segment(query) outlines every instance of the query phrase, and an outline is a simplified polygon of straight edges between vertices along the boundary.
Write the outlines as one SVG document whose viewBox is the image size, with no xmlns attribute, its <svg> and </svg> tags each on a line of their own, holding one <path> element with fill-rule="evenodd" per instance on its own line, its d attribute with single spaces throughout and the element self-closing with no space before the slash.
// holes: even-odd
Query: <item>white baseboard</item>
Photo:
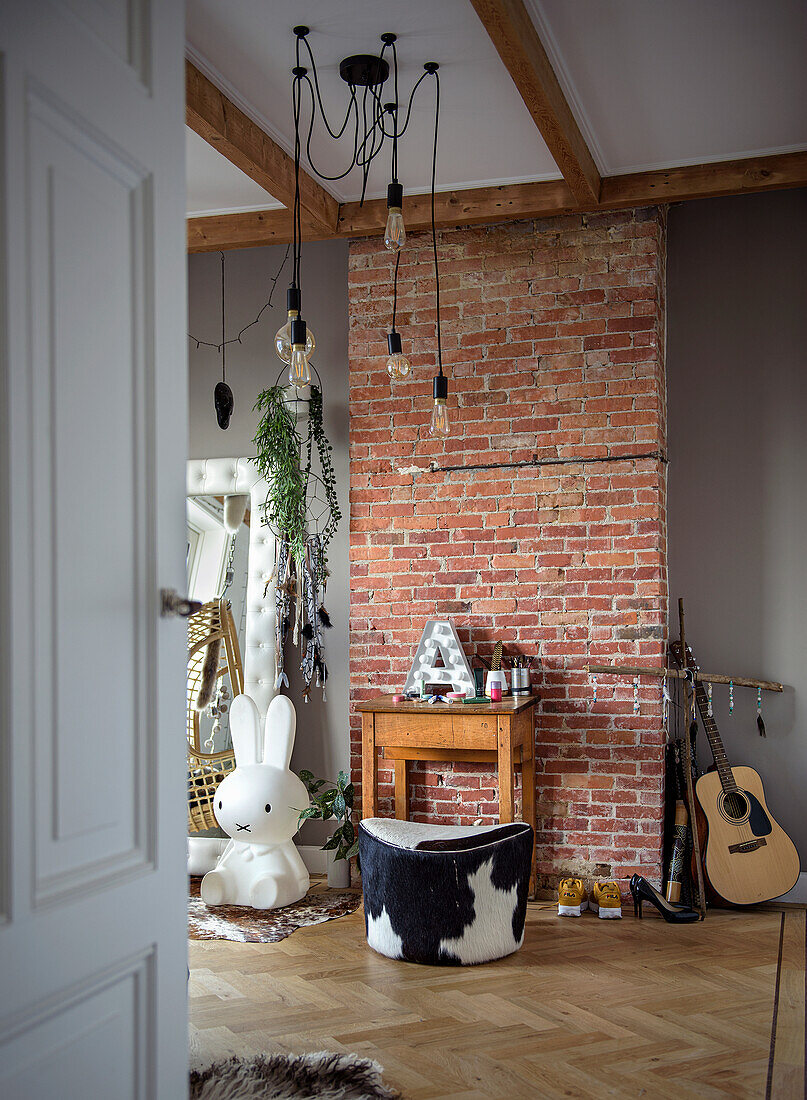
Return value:
<svg viewBox="0 0 807 1100">
<path fill-rule="evenodd" d="M 319 847 L 314 845 L 297 845 L 298 851 L 309 874 L 323 874 L 327 873 L 327 857 L 328 853 L 324 851 Z"/>
<path fill-rule="evenodd" d="M 807 904 L 807 872 L 801 872 L 798 880 L 794 887 L 785 894 L 774 900 L 794 904 Z"/>
</svg>

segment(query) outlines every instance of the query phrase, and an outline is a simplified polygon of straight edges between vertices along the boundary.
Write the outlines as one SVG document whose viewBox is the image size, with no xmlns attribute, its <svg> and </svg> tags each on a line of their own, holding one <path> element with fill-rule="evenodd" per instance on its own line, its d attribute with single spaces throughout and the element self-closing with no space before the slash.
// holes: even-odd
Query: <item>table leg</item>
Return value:
<svg viewBox="0 0 807 1100">
<path fill-rule="evenodd" d="M 395 815 L 397 819 L 408 820 L 408 761 L 404 759 L 394 759 L 394 766 Z"/>
<path fill-rule="evenodd" d="M 534 731 L 533 734 L 533 742 L 522 747 L 522 794 L 523 818 L 535 831 L 536 827 L 535 804 L 535 769 L 534 746 Z M 534 897 L 536 886 L 536 846 L 534 841 L 531 862 L 531 869 L 529 895 Z"/>
<path fill-rule="evenodd" d="M 511 823 L 514 819 L 514 771 L 512 725 L 509 717 L 498 717 L 498 770 L 499 792 L 499 823 Z"/>
<path fill-rule="evenodd" d="M 377 772 L 378 768 L 377 751 L 375 740 L 375 718 L 373 713 L 362 713 L 362 817 L 366 819 L 378 816 L 378 791 Z"/>
</svg>

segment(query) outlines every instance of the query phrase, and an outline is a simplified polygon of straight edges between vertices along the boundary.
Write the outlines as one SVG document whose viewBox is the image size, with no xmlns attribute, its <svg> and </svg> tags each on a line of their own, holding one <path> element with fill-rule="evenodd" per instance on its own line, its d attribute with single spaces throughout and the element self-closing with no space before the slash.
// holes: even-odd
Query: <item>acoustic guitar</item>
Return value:
<svg viewBox="0 0 807 1100">
<path fill-rule="evenodd" d="M 695 789 L 699 834 L 704 852 L 704 871 L 709 885 L 718 897 L 736 905 L 748 905 L 770 900 L 784 894 L 796 884 L 800 870 L 799 855 L 792 841 L 771 815 L 767 807 L 762 780 L 755 770 L 746 766 L 730 767 L 714 716 L 709 714 L 709 700 L 703 683 L 695 680 L 695 692 L 697 705 L 715 763 L 715 770 L 706 773 L 697 780 Z M 688 646 L 685 662 L 679 642 L 671 645 L 673 655 L 680 667 L 698 670 Z"/>
</svg>

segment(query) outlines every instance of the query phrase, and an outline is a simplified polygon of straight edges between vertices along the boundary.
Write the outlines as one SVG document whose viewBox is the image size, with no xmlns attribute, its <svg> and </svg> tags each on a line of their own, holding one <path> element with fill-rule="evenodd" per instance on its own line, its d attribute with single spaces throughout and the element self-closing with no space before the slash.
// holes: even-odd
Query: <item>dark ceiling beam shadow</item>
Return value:
<svg viewBox="0 0 807 1100">
<path fill-rule="evenodd" d="M 807 151 L 706 164 L 603 178 L 600 203 L 578 204 L 564 180 L 438 192 L 435 199 L 436 226 L 446 228 L 618 209 L 807 186 Z M 291 216 L 285 209 L 188 219 L 188 252 L 230 249 L 288 242 L 291 238 Z M 339 208 L 338 229 L 327 232 L 309 228 L 302 233 L 305 240 L 375 236 L 383 234 L 386 216 L 386 202 L 373 199 L 362 206 L 358 202 L 344 204 Z M 409 231 L 426 231 L 430 226 L 430 196 L 414 196 L 404 198 L 404 216 Z"/>
<path fill-rule="evenodd" d="M 558 81 L 537 31 L 522 0 L 470 0 L 572 193 L 581 205 L 596 204 L 600 195 L 601 177 Z"/>
<path fill-rule="evenodd" d="M 294 201 L 295 185 L 294 161 L 277 143 L 247 116 L 187 59 L 185 65 L 186 87 L 186 122 L 189 127 L 284 206 L 291 209 Z M 326 235 L 335 229 L 338 215 L 338 202 L 310 174 L 300 170 L 300 195 L 303 221 Z"/>
</svg>

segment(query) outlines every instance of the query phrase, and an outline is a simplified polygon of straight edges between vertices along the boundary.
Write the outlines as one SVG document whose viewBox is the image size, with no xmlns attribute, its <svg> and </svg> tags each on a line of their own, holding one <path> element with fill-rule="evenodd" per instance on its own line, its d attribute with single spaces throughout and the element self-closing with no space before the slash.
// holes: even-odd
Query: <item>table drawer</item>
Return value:
<svg viewBox="0 0 807 1100">
<path fill-rule="evenodd" d="M 410 712 L 401 714 L 375 713 L 375 741 L 378 746 L 411 746 L 452 747 L 454 743 L 453 724 L 453 716 L 449 714 L 414 714 Z"/>
<path fill-rule="evenodd" d="M 453 743 L 456 748 L 476 748 L 495 749 L 497 745 L 497 736 L 498 720 L 495 715 L 454 715 L 453 720 Z"/>
</svg>

